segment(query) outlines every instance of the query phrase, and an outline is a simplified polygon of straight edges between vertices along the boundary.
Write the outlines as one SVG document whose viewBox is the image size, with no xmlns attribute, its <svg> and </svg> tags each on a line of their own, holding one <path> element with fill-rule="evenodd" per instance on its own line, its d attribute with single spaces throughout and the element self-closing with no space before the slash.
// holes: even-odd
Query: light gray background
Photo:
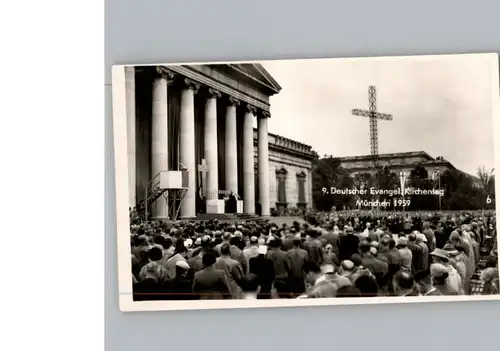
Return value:
<svg viewBox="0 0 500 351">
<path fill-rule="evenodd" d="M 463 350 L 498 349 L 498 334 L 500 302 L 422 304 L 238 310 L 134 313 L 121 313 L 118 308 L 114 173 L 111 103 L 111 64 L 181 62 L 212 60 L 333 57 L 484 52 L 500 52 L 500 2 L 496 0 L 485 1 L 431 0 L 408 1 L 356 0 L 338 1 L 250 0 L 246 1 L 192 0 L 106 0 L 106 88 L 106 144 L 105 156 L 106 163 L 105 298 L 106 350 L 161 350 L 181 347 L 185 349 L 280 350 L 303 350 L 307 347 L 323 345 L 331 349 L 416 350 Z"/>
</svg>

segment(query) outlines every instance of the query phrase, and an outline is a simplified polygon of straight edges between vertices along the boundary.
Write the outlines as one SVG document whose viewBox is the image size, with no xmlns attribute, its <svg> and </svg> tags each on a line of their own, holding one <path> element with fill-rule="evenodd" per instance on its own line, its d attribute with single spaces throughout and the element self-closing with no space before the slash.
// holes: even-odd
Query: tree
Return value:
<svg viewBox="0 0 500 351">
<path fill-rule="evenodd" d="M 483 165 L 482 167 L 478 167 L 477 174 L 480 180 L 482 188 L 484 198 L 485 208 L 495 208 L 495 178 L 493 174 L 494 169 L 488 172 Z"/>
<path fill-rule="evenodd" d="M 353 187 L 353 180 L 347 171 L 341 165 L 339 158 L 334 158 L 330 155 L 324 155 L 327 157 L 321 158 L 315 158 L 313 161 L 312 170 L 313 192 L 313 199 L 316 209 L 323 211 L 329 211 L 334 206 L 338 208 L 343 208 L 344 206 L 353 207 L 353 200 L 351 195 L 331 195 L 330 191 L 332 187 L 339 189 L 347 189 Z"/>
<path fill-rule="evenodd" d="M 411 188 L 422 190 L 432 190 L 434 186 L 433 181 L 429 177 L 428 171 L 422 165 L 416 165 L 415 168 L 411 170 L 409 177 L 409 184 Z M 433 195 L 413 194 L 405 198 L 410 200 L 409 210 L 433 210 L 437 209 L 438 205 L 438 197 Z"/>
</svg>

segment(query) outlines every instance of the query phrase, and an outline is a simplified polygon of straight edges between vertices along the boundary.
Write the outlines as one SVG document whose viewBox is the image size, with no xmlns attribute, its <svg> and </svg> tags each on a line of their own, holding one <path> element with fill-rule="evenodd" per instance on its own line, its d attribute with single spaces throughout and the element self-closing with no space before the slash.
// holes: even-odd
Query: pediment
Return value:
<svg viewBox="0 0 500 351">
<path fill-rule="evenodd" d="M 263 84 L 275 91 L 277 94 L 282 88 L 266 69 L 260 64 L 234 64 L 233 66 L 238 69 L 246 73 L 250 76 L 256 79 Z"/>
<path fill-rule="evenodd" d="M 306 173 L 303 171 L 298 172 L 296 175 L 298 178 L 304 178 L 306 177 Z"/>
<path fill-rule="evenodd" d="M 284 167 L 280 167 L 282 168 L 276 169 L 276 174 L 281 175 L 287 175 L 288 173 L 288 172 Z"/>
<path fill-rule="evenodd" d="M 211 65 L 211 67 L 231 76 L 235 79 L 245 84 L 254 88 L 268 96 L 271 96 L 279 93 L 282 88 L 265 68 L 261 64 L 239 63 L 235 63 L 233 64 L 219 64 Z"/>
</svg>

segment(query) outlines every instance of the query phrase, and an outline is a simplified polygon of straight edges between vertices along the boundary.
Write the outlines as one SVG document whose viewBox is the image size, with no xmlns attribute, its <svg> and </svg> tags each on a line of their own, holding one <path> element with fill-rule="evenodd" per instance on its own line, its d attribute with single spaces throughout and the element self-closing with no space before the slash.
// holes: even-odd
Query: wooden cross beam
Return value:
<svg viewBox="0 0 500 351">
<path fill-rule="evenodd" d="M 370 131 L 370 139 L 371 155 L 375 157 L 375 159 L 378 154 L 378 128 L 377 121 L 378 119 L 385 120 L 392 120 L 393 116 L 390 114 L 381 113 L 377 112 L 376 101 L 376 86 L 369 86 L 368 90 L 369 96 L 369 110 L 355 109 L 352 110 L 352 114 L 358 116 L 363 116 L 369 118 Z"/>
<path fill-rule="evenodd" d="M 206 198 L 207 196 L 206 183 L 207 177 L 206 175 L 208 171 L 208 168 L 206 164 L 206 160 L 203 158 L 200 165 L 198 165 L 198 172 L 201 173 L 201 189 L 200 187 L 201 192 L 201 196 L 202 198 Z"/>
</svg>

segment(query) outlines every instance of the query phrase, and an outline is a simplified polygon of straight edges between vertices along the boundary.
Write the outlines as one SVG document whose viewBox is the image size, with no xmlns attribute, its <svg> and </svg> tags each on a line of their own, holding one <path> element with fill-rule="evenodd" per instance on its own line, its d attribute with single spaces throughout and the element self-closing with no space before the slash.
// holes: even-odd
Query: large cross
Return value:
<svg viewBox="0 0 500 351">
<path fill-rule="evenodd" d="M 369 110 L 355 109 L 352 110 L 352 114 L 359 116 L 369 117 L 370 133 L 370 139 L 371 155 L 376 159 L 378 152 L 378 130 L 377 121 L 378 119 L 387 120 L 392 120 L 393 116 L 389 114 L 381 113 L 377 112 L 376 99 L 376 86 L 369 86 L 368 90 L 369 100 Z"/>
<path fill-rule="evenodd" d="M 206 164 L 206 160 L 203 158 L 200 165 L 198 165 L 198 172 L 201 173 L 201 196 L 202 198 L 206 198 L 207 197 L 206 188 L 206 176 L 208 169 L 207 165 Z"/>
</svg>

